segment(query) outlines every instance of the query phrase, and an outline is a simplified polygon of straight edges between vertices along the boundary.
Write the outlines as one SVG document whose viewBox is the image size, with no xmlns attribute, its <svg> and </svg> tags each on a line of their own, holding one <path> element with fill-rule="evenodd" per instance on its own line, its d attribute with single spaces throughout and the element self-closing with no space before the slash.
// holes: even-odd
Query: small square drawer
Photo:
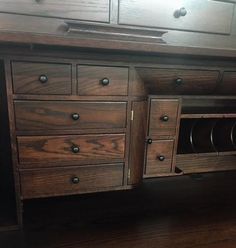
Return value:
<svg viewBox="0 0 236 248">
<path fill-rule="evenodd" d="M 176 132 L 177 119 L 178 115 L 179 103 L 179 99 L 151 99 L 150 105 L 149 124 L 149 137 L 150 135 L 153 139 L 153 136 L 175 136 Z"/>
<path fill-rule="evenodd" d="M 71 65 L 69 64 L 55 64 L 45 63 L 23 62 L 17 62 L 13 61 L 12 64 L 13 88 L 13 92 L 16 94 L 35 94 L 42 95 L 40 94 L 49 95 L 70 95 L 71 93 L 72 84 Z"/>
<path fill-rule="evenodd" d="M 91 66 L 85 65 L 80 65 L 77 67 L 78 83 L 78 94 L 88 96 L 107 96 L 112 95 L 110 96 L 128 95 L 128 68 L 120 67 Z"/>
<path fill-rule="evenodd" d="M 23 199 L 65 195 L 69 195 L 76 194 L 110 190 L 115 187 L 121 187 L 123 184 L 123 174 L 124 164 L 108 164 L 104 165 L 80 167 L 61 167 L 57 168 L 37 169 L 20 170 L 21 190 L 21 195 Z"/>
<path fill-rule="evenodd" d="M 126 114 L 127 102 L 89 102 L 67 101 L 14 101 L 16 129 L 19 131 L 42 130 L 68 130 L 91 129 L 121 128 L 126 128 Z"/>
<path fill-rule="evenodd" d="M 173 152 L 174 146 L 174 140 L 157 140 L 152 142 L 152 144 L 148 144 L 147 151 L 147 158 L 146 162 L 145 175 L 148 176 L 154 176 L 158 174 L 171 173 L 172 167 Z"/>
<path fill-rule="evenodd" d="M 28 168 L 31 167 L 35 168 L 37 165 L 41 167 L 58 166 L 58 164 L 76 164 L 78 165 L 91 163 L 95 164 L 105 162 L 116 161 L 123 162 L 124 158 L 125 134 L 95 134 L 93 135 L 78 135 L 56 136 L 18 136 L 17 138 L 20 167 Z"/>
<path fill-rule="evenodd" d="M 218 71 L 197 70 L 183 69 L 170 69 L 148 68 L 138 68 L 137 71 L 139 75 L 142 79 L 148 89 L 152 94 L 156 94 L 161 95 L 159 94 L 174 95 L 180 95 L 184 94 L 191 95 L 199 94 L 203 95 L 207 95 L 215 93 L 216 88 L 219 75 Z"/>
</svg>

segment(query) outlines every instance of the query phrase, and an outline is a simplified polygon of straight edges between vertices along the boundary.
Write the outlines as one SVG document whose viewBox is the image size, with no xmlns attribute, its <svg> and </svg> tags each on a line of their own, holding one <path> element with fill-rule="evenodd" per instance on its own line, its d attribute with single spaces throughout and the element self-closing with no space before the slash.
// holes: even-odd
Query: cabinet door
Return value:
<svg viewBox="0 0 236 248">
<path fill-rule="evenodd" d="M 151 27 L 172 29 L 201 32 L 214 33 L 229 34 L 231 30 L 231 24 L 233 15 L 234 5 L 231 3 L 220 2 L 212 0 L 182 0 L 178 1 L 168 0 L 163 1 L 161 0 L 120 0 L 119 19 L 119 23 L 122 24 L 142 26 Z"/>
</svg>

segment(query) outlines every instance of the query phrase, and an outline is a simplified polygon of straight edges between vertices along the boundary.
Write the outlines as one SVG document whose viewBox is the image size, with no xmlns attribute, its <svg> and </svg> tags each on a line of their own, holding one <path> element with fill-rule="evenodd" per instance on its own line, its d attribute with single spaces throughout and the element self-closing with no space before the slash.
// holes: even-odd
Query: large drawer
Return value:
<svg viewBox="0 0 236 248">
<path fill-rule="evenodd" d="M 234 7 L 232 3 L 221 2 L 210 0 L 181 0 L 177 1 L 169 0 L 164 1 L 160 0 L 119 0 L 119 23 L 124 24 L 160 28 L 184 30 L 204 32 L 214 33 L 229 34 L 231 30 L 231 24 L 233 15 Z"/>
<path fill-rule="evenodd" d="M 45 63 L 23 62 L 17 62 L 13 61 L 12 64 L 13 89 L 15 94 L 38 94 L 57 95 L 55 94 L 62 95 L 67 95 L 71 94 L 72 82 L 72 77 L 71 72 L 72 68 L 70 64 L 55 64 Z"/>
<path fill-rule="evenodd" d="M 119 187 L 123 185 L 123 164 L 108 164 L 106 165 L 93 166 L 79 167 L 67 167 L 44 169 L 28 170 L 24 170 L 20 171 L 21 189 L 21 195 L 24 199 L 64 195 L 68 195 L 75 194 L 110 190 L 114 187 Z"/>
<path fill-rule="evenodd" d="M 78 94 L 81 95 L 94 95 L 92 96 L 101 95 L 128 95 L 128 68 L 121 67 L 93 66 L 80 65 L 77 67 L 78 83 Z"/>
<path fill-rule="evenodd" d="M 15 111 L 16 130 L 67 130 L 113 128 L 125 128 L 126 124 L 126 112 L 127 102 L 85 102 L 63 101 L 14 101 Z"/>
<path fill-rule="evenodd" d="M 57 0 L 43 0 L 45 1 L 37 0 L 0 0 L 0 12 L 23 14 L 28 15 L 42 16 L 49 17 L 54 17 L 70 19 L 75 19 L 93 21 L 105 22 L 109 22 L 109 16 L 110 0 L 71 0 L 67 1 Z"/>
<path fill-rule="evenodd" d="M 95 164 L 104 162 L 111 162 L 111 160 L 117 160 L 122 161 L 124 158 L 125 136 L 124 134 L 104 134 L 100 135 L 78 135 L 56 136 L 17 136 L 19 163 L 26 168 L 31 167 L 35 168 L 37 163 L 44 166 L 56 166 L 59 164 L 72 164 L 74 163 L 78 165 L 83 164 Z"/>
<path fill-rule="evenodd" d="M 186 94 L 190 95 L 195 94 L 199 94 L 203 95 L 212 94 L 215 92 L 219 75 L 218 71 L 197 70 L 185 69 L 170 69 L 148 68 L 138 68 L 137 71 L 149 89 L 154 94 Z"/>
<path fill-rule="evenodd" d="M 152 144 L 148 144 L 147 153 L 147 157 L 145 171 L 145 175 L 148 176 L 154 176 L 158 174 L 171 173 L 172 167 L 173 152 L 174 146 L 174 141 L 172 140 L 156 140 L 158 141 L 153 141 L 153 143 Z"/>
</svg>

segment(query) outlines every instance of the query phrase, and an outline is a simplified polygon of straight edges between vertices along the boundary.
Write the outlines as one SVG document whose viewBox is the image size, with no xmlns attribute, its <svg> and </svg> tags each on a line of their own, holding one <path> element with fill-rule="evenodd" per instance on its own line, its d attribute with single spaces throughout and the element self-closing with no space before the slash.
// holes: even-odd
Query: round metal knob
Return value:
<svg viewBox="0 0 236 248">
<path fill-rule="evenodd" d="M 152 142 L 153 142 L 151 138 L 150 137 L 147 141 L 148 144 L 152 144 Z"/>
<path fill-rule="evenodd" d="M 109 84 L 110 82 L 108 78 L 104 78 L 101 80 L 101 84 L 104 86 L 110 85 Z"/>
<path fill-rule="evenodd" d="M 165 122 L 169 121 L 169 117 L 166 115 L 165 115 L 161 117 L 161 120 Z"/>
<path fill-rule="evenodd" d="M 159 161 L 163 162 L 165 159 L 165 157 L 161 155 L 159 156 L 158 157 Z"/>
<path fill-rule="evenodd" d="M 48 77 L 45 75 L 40 75 L 39 77 L 39 81 L 42 83 L 46 83 L 48 81 Z"/>
<path fill-rule="evenodd" d="M 181 78 L 177 78 L 175 81 L 176 85 L 178 85 L 178 86 L 182 84 L 183 83 L 183 79 Z"/>
<path fill-rule="evenodd" d="M 79 153 L 80 152 L 80 148 L 77 146 L 72 146 L 71 149 L 73 153 Z"/>
<path fill-rule="evenodd" d="M 71 116 L 73 120 L 79 120 L 80 116 L 78 113 L 73 113 Z"/>
<path fill-rule="evenodd" d="M 182 17 L 180 16 L 185 16 L 187 14 L 187 10 L 183 7 L 179 9 L 174 12 L 174 17 L 177 18 Z"/>
<path fill-rule="evenodd" d="M 72 177 L 71 180 L 71 181 L 73 184 L 77 184 L 81 181 L 80 180 L 79 178 L 75 176 L 76 177 Z"/>
</svg>

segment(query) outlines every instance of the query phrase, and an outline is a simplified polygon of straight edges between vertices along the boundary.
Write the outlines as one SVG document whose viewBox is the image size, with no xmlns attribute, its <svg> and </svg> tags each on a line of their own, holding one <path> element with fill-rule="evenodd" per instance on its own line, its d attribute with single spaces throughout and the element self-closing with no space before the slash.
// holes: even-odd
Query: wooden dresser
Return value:
<svg viewBox="0 0 236 248">
<path fill-rule="evenodd" d="M 2 115 L 5 121 L 1 131 L 2 135 L 1 142 L 10 141 L 11 149 L 3 146 L 6 152 L 1 161 L 3 170 L 0 174 L 0 178 L 10 190 L 16 199 L 17 217 L 14 226 L 22 226 L 23 200 L 38 198 L 72 195 L 104 191 L 125 190 L 135 188 L 148 178 L 171 177 L 182 176 L 186 174 L 236 170 L 236 25 L 236 0 L 183 0 L 179 1 L 141 0 L 72 0 L 68 2 L 57 0 L 0 0 L 0 51 Z M 14 177 L 14 182 L 6 179 Z"/>
</svg>

